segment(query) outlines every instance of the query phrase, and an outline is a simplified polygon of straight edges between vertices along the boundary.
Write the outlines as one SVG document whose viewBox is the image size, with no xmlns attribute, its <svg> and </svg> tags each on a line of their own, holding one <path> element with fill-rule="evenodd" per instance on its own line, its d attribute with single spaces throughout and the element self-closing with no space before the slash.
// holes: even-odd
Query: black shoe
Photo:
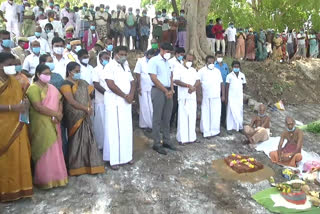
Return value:
<svg viewBox="0 0 320 214">
<path fill-rule="evenodd" d="M 176 147 L 171 144 L 163 143 L 163 147 L 167 148 L 171 150 L 175 151 L 178 149 Z"/>
<path fill-rule="evenodd" d="M 167 151 L 166 153 L 165 149 L 158 145 L 154 145 L 153 147 L 153 151 L 154 150 L 161 154 L 166 155 L 167 155 Z"/>
</svg>

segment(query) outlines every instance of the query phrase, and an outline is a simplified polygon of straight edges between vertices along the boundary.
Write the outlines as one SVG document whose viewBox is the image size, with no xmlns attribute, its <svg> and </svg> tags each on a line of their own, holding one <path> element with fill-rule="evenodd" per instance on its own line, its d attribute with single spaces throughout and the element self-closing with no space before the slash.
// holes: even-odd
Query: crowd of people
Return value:
<svg viewBox="0 0 320 214">
<path fill-rule="evenodd" d="M 214 53 L 221 50 L 222 53 L 239 60 L 262 61 L 266 60 L 268 58 L 278 61 L 287 61 L 293 58 L 304 58 L 308 57 L 312 58 L 316 58 L 320 57 L 319 53 L 320 43 L 320 33 L 317 33 L 314 29 L 307 30 L 303 28 L 299 30 L 291 29 L 287 29 L 282 32 L 277 32 L 273 29 L 264 30 L 263 28 L 256 31 L 252 28 L 236 28 L 232 22 L 229 23 L 227 29 L 223 29 L 222 20 L 217 17 L 215 25 L 213 20 L 209 20 L 209 23 L 206 27 L 206 33 L 210 46 L 211 51 Z"/>
<path fill-rule="evenodd" d="M 105 173 L 105 162 L 108 162 L 112 170 L 118 170 L 124 164 L 133 164 L 133 126 L 132 123 L 132 104 L 136 93 L 139 95 L 139 128 L 152 131 L 153 149 L 160 154 L 167 155 L 167 149 L 176 151 L 175 141 L 170 138 L 170 126 L 177 124 L 176 142 L 182 145 L 201 142 L 197 140 L 196 121 L 197 120 L 197 89 L 202 89 L 200 130 L 204 138 L 211 138 L 219 135 L 221 126 L 225 126 L 229 134 L 231 130 L 243 130 L 243 91 L 246 87 L 246 76 L 241 72 L 241 62 L 234 60 L 230 71 L 228 65 L 224 63 L 224 53 L 219 50 L 213 55 L 206 56 L 205 65 L 197 71 L 194 64 L 195 58 L 192 53 L 186 53 L 184 46 L 186 25 L 182 10 L 178 19 L 166 19 L 166 11 L 157 12 L 157 17 L 152 22 L 154 29 L 151 49 L 147 50 L 142 58 L 139 58 L 132 73 L 128 63 L 128 46 L 131 38 L 137 44 L 137 26 L 132 27 L 131 24 L 136 22 L 130 8 L 128 14 L 119 5 L 114 13 L 111 13 L 111 25 L 97 24 L 109 20 L 109 8 L 100 5 L 99 10 L 90 10 L 85 2 L 78 14 L 70 10 L 70 4 L 67 2 L 64 9 L 60 12 L 59 7 L 52 0 L 49 1 L 49 8 L 44 10 L 42 1 L 37 1 L 37 6 L 30 10 L 30 4 L 25 0 L 22 27 L 26 30 L 20 37 L 19 22 L 21 17 L 16 20 L 14 18 L 18 8 L 12 0 L 2 3 L 0 11 L 5 12 L 0 14 L 7 23 L 7 30 L 0 31 L 0 135 L 3 138 L 0 144 L 0 202 L 33 196 L 33 185 L 46 189 L 68 185 L 68 176 Z M 244 132 L 252 144 L 266 139 L 266 129 L 270 128 L 265 119 L 265 107 L 259 113 L 258 117 Z M 291 119 L 287 119 L 289 138 L 297 134 Z M 273 154 L 274 161 L 282 160 L 282 152 Z M 294 145 L 300 138 L 290 138 Z M 140 33 L 148 31 L 146 28 L 138 28 Z M 124 34 L 127 41 L 124 47 L 122 37 Z M 24 24 L 31 24 L 29 27 L 23 27 Z M 121 28 L 125 34 L 119 33 Z M 29 35 L 23 34 L 30 30 Z M 35 27 L 33 33 L 31 27 Z M 148 42 L 143 47 L 146 48 Z"/>
</svg>

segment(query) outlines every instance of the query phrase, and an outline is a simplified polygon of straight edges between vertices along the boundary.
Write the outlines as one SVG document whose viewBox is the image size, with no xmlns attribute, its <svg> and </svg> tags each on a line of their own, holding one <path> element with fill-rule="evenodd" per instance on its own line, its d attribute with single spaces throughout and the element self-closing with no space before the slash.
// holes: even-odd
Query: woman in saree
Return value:
<svg viewBox="0 0 320 214">
<path fill-rule="evenodd" d="M 28 135 L 27 126 L 23 123 L 19 121 L 19 113 L 27 111 L 28 105 L 28 101 L 24 99 L 24 94 L 21 85 L 14 75 L 16 74 L 14 62 L 16 57 L 9 53 L 0 53 L 0 125 L 1 123 L 0 134 L 1 138 L 0 145 L 0 202 L 3 202 L 15 200 L 26 197 L 31 197 L 33 193 L 31 168 L 30 163 L 31 156 L 30 151 L 30 145 Z"/>
<path fill-rule="evenodd" d="M 68 182 L 68 177 L 64 158 L 62 150 L 62 145 L 60 125 L 63 116 L 62 114 L 63 108 L 62 110 L 61 94 L 53 85 L 49 84 L 51 75 L 50 67 L 41 64 L 37 66 L 34 78 L 34 83 L 27 89 L 27 95 L 31 104 L 30 111 L 30 124 L 29 131 L 31 139 L 31 144 L 32 158 L 34 165 L 34 184 L 40 188 L 47 189 L 61 186 L 65 186 Z"/>
<path fill-rule="evenodd" d="M 99 152 L 97 144 L 95 140 L 92 123 L 90 117 L 92 114 L 93 110 L 91 106 L 91 97 L 94 91 L 94 87 L 89 85 L 86 81 L 80 79 L 80 65 L 75 62 L 71 62 L 67 65 L 66 78 L 60 90 L 64 97 L 64 123 L 68 131 L 68 155 L 67 162 L 69 175 L 73 176 L 75 175 L 104 173 L 105 171 L 101 153 Z"/>
<path fill-rule="evenodd" d="M 280 61 L 283 57 L 282 46 L 283 42 L 281 37 L 280 34 L 277 33 L 275 39 L 274 37 L 273 42 L 274 46 L 272 56 L 273 60 Z"/>
<path fill-rule="evenodd" d="M 253 30 L 251 27 L 249 30 L 249 34 L 248 34 L 246 39 L 246 43 L 245 48 L 246 46 L 246 59 L 251 61 L 255 60 L 256 55 L 255 44 L 255 35 L 253 34 Z"/>
<path fill-rule="evenodd" d="M 242 27 L 239 31 L 237 38 L 236 53 L 236 59 L 241 60 L 243 60 L 245 56 L 245 45 L 246 37 L 245 32 L 244 34 Z"/>
<path fill-rule="evenodd" d="M 257 48 L 258 50 L 257 51 L 258 55 L 257 53 L 257 60 L 260 61 L 264 61 L 267 57 L 268 55 L 266 47 L 266 36 L 265 32 L 261 29 L 259 35 L 258 33 Z"/>
<path fill-rule="evenodd" d="M 33 11 L 29 3 L 26 3 L 25 6 L 23 17 L 23 27 L 22 31 L 24 36 L 27 37 L 33 36 L 35 31 L 35 16 Z"/>
<path fill-rule="evenodd" d="M 317 58 L 319 54 L 319 49 L 316 33 L 314 30 L 311 30 L 308 38 L 309 40 L 309 46 L 310 58 Z"/>
</svg>

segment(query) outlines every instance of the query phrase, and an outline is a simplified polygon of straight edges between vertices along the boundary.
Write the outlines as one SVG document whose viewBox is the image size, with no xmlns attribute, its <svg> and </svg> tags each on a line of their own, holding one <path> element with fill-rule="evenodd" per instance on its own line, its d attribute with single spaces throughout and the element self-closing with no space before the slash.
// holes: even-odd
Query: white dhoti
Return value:
<svg viewBox="0 0 320 214">
<path fill-rule="evenodd" d="M 148 128 L 152 129 L 152 123 L 153 107 L 151 97 L 151 91 L 141 91 L 142 95 L 139 95 L 140 112 L 139 117 L 139 127 L 142 128 Z"/>
<path fill-rule="evenodd" d="M 267 42 L 266 44 L 267 52 L 271 54 L 272 54 L 273 50 L 272 52 L 272 44 Z"/>
<path fill-rule="evenodd" d="M 201 114 L 200 129 L 203 134 L 203 137 L 208 137 L 218 135 L 220 132 L 221 111 L 221 101 L 220 97 L 218 98 L 203 98 L 202 101 L 201 110 Z"/>
<path fill-rule="evenodd" d="M 20 36 L 19 25 L 18 21 L 15 19 L 7 19 L 6 26 L 6 30 L 10 32 L 10 38 L 15 38 L 13 37 L 18 38 Z"/>
<path fill-rule="evenodd" d="M 176 138 L 177 136 L 177 141 L 183 143 L 190 143 L 196 141 L 196 121 L 197 103 L 196 99 L 183 99 L 178 101 L 178 122 L 177 133 Z"/>
<path fill-rule="evenodd" d="M 94 132 L 96 141 L 99 149 L 103 149 L 105 128 L 105 108 L 104 103 L 95 103 L 95 108 L 94 121 L 93 126 L 94 124 Z"/>
<path fill-rule="evenodd" d="M 243 97 L 233 97 L 229 98 L 227 109 L 227 131 L 234 130 L 238 131 L 243 129 Z"/>
<path fill-rule="evenodd" d="M 104 161 L 110 161 L 110 165 L 112 166 L 114 165 L 125 164 L 129 162 L 133 159 L 133 138 L 132 121 L 131 104 L 125 103 L 125 100 L 122 104 L 117 104 L 107 97 L 105 100 L 105 133 L 104 146 L 103 157 Z"/>
</svg>

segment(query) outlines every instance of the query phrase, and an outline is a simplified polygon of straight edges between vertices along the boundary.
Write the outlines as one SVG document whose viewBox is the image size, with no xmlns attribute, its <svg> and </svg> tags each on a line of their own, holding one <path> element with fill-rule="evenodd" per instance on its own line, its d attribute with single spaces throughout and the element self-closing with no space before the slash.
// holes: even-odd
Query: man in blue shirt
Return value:
<svg viewBox="0 0 320 214">
<path fill-rule="evenodd" d="M 167 153 L 164 147 L 173 150 L 177 149 L 171 144 L 170 137 L 170 122 L 173 105 L 173 97 L 174 89 L 173 91 L 172 71 L 171 67 L 168 61 L 171 57 L 171 52 L 174 48 L 168 43 L 162 43 L 160 49 L 160 53 L 156 56 L 150 59 L 148 66 L 148 71 L 150 75 L 152 81 L 154 85 L 151 91 L 151 95 L 153 106 L 152 134 L 154 142 L 153 149 L 159 153 L 166 155 Z M 161 146 L 160 130 L 162 131 L 163 137 L 163 147 Z"/>
<path fill-rule="evenodd" d="M 216 57 L 215 67 L 219 69 L 223 80 L 224 84 L 226 84 L 226 78 L 229 73 L 229 69 L 227 64 L 223 62 L 223 56 L 221 52 L 217 52 Z M 226 107 L 225 102 L 222 102 L 221 113 L 221 125 L 225 127 L 226 125 Z"/>
</svg>

